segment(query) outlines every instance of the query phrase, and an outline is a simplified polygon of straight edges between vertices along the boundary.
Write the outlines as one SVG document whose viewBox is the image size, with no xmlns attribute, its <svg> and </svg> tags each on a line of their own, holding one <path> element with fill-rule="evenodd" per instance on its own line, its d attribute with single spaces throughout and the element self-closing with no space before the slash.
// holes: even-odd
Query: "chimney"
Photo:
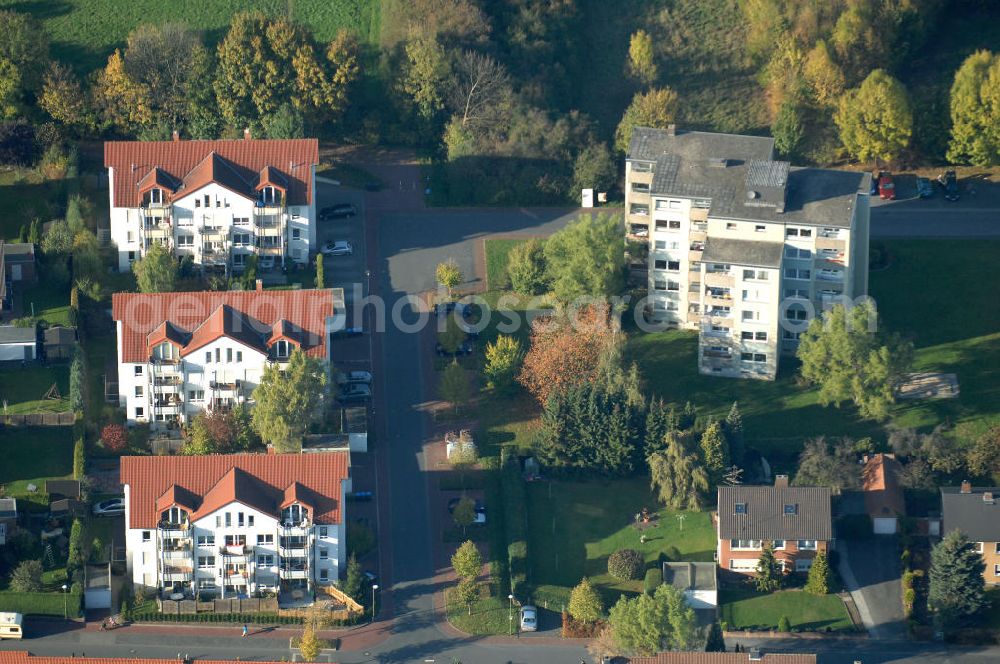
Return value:
<svg viewBox="0 0 1000 664">
<path fill-rule="evenodd" d="M 256 292 L 262 292 L 263 290 L 263 284 L 262 279 L 256 279 L 255 284 L 255 288 Z"/>
<path fill-rule="evenodd" d="M 244 140 L 251 140 L 251 129 L 248 127 L 244 129 Z"/>
<path fill-rule="evenodd" d="M 667 128 L 666 131 L 667 135 L 672 137 L 677 135 L 676 134 L 676 126 L 674 123 L 670 123 Z"/>
<path fill-rule="evenodd" d="M 178 130 L 173 130 L 172 133 L 172 138 L 173 142 L 179 142 L 180 139 Z"/>
<path fill-rule="evenodd" d="M 760 648 L 756 647 L 751 647 L 748 652 L 749 656 L 749 661 L 762 661 L 762 654 Z"/>
<path fill-rule="evenodd" d="M 789 484 L 789 480 L 788 475 L 782 474 L 777 474 L 775 477 L 775 481 L 774 486 L 778 488 L 788 488 Z"/>
<path fill-rule="evenodd" d="M 993 504 L 995 501 L 993 492 L 989 491 L 983 492 L 983 499 L 984 503 Z"/>
<path fill-rule="evenodd" d="M 274 445 L 270 443 L 269 442 L 266 446 L 266 453 L 269 455 L 273 455 L 276 453 L 275 450 Z"/>
<path fill-rule="evenodd" d="M 965 494 L 971 494 L 972 490 L 972 485 L 967 479 L 961 483 L 960 493 Z"/>
</svg>

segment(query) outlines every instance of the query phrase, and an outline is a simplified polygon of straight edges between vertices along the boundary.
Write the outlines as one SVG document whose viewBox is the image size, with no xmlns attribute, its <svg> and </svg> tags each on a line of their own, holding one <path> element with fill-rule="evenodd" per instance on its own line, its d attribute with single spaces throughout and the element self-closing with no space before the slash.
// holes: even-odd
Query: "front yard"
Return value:
<svg viewBox="0 0 1000 664">
<path fill-rule="evenodd" d="M 3 407 L 2 414 L 49 413 L 69 411 L 69 364 L 47 365 L 30 365 L 24 368 L 8 368 L 0 369 L 0 403 Z M 54 383 L 57 387 L 59 396 L 54 398 L 45 398 Z"/>
<path fill-rule="evenodd" d="M 782 617 L 787 617 L 793 631 L 855 631 L 854 626 L 842 600 L 835 594 L 816 596 L 800 590 L 786 590 L 768 594 L 758 593 L 749 588 L 720 590 L 721 620 L 730 631 L 742 630 L 763 631 L 776 629 Z"/>
<path fill-rule="evenodd" d="M 557 611 L 560 603 L 568 601 L 569 591 L 586 575 L 604 593 L 606 605 L 610 606 L 622 592 L 639 593 L 642 589 L 642 580 L 621 582 L 607 574 L 607 557 L 618 549 L 631 548 L 643 553 L 648 567 L 655 567 L 661 558 L 711 562 L 715 548 L 715 534 L 708 512 L 675 512 L 660 508 L 643 478 L 580 482 L 545 481 L 528 484 L 529 583 L 535 588 L 535 600 Z M 635 526 L 635 517 L 644 507 L 650 511 L 650 522 L 641 530 Z M 639 540 L 644 533 L 645 543 Z"/>
</svg>

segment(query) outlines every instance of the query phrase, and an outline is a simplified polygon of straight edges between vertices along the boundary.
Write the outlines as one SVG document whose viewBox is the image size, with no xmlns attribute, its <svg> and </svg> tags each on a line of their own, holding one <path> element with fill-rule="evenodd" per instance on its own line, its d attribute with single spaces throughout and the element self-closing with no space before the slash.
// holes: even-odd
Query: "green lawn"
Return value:
<svg viewBox="0 0 1000 664">
<path fill-rule="evenodd" d="M 775 629 L 781 617 L 786 615 L 794 631 L 853 631 L 855 628 L 842 601 L 835 595 L 816 596 L 797 590 L 780 591 L 772 594 L 760 594 L 748 589 L 724 590 L 720 592 L 721 610 L 721 620 L 726 623 L 729 630 L 764 630 Z"/>
<path fill-rule="evenodd" d="M 448 596 L 447 613 L 449 622 L 458 629 L 468 634 L 475 635 L 507 634 L 510 630 L 512 625 L 516 628 L 519 617 L 518 610 L 515 605 L 513 612 L 513 621 L 509 620 L 510 610 L 509 604 L 506 598 L 488 597 L 480 600 L 473 605 L 471 616 L 467 605 L 459 602 L 453 592 L 453 588 L 447 589 Z"/>
<path fill-rule="evenodd" d="M 0 370 L 0 404 L 5 404 L 4 412 L 8 414 L 42 413 L 47 412 L 61 412 L 69 410 L 69 369 L 67 364 L 45 366 L 30 366 L 26 368 L 6 369 Z M 45 399 L 44 396 L 53 384 L 57 385 L 61 397 L 57 399 Z"/>
<path fill-rule="evenodd" d="M 3 202 L 5 213 L 0 216 L 0 238 L 12 241 L 17 239 L 22 226 L 27 227 L 34 218 L 39 218 L 42 223 L 63 215 L 67 199 L 67 181 L 61 180 L 38 182 L 11 182 L 11 173 L 5 173 L 6 177 L 0 177 L 0 198 Z"/>
<path fill-rule="evenodd" d="M 516 239 L 489 239 L 484 241 L 487 278 L 487 288 L 492 291 L 497 291 L 509 288 L 509 278 L 507 272 L 509 253 L 514 247 L 527 241 L 526 240 Z"/>
<path fill-rule="evenodd" d="M 380 21 L 380 0 L 300 0 L 293 2 L 282 0 L 215 0 L 178 5 L 151 0 L 140 0 L 124 3 L 113 0 L 70 0 L 60 3 L 38 3 L 19 0 L 0 0 L 0 5 L 30 12 L 40 19 L 50 38 L 54 57 L 87 72 L 104 65 L 108 56 L 115 48 L 123 46 L 129 32 L 142 23 L 160 24 L 170 21 L 182 20 L 192 27 L 204 31 L 207 43 L 212 47 L 224 37 L 232 15 L 241 10 L 258 9 L 273 15 L 286 14 L 291 8 L 293 19 L 312 28 L 318 40 L 325 42 L 331 40 L 340 28 L 347 28 L 366 41 L 374 43 L 378 40 Z"/>
<path fill-rule="evenodd" d="M 0 484 L 5 486 L 6 495 L 16 497 L 21 501 L 33 503 L 37 507 L 48 507 L 44 490 L 45 479 L 69 478 L 72 473 L 72 454 L 73 450 L 72 427 L 14 427 L 5 429 L 0 441 Z M 27 490 L 28 483 L 36 485 L 38 492 L 30 494 Z"/>
<path fill-rule="evenodd" d="M 555 604 L 566 600 L 570 589 L 586 575 L 604 592 L 606 603 L 612 603 L 622 591 L 640 592 L 643 581 L 621 582 L 607 575 L 607 557 L 617 549 L 630 548 L 643 552 L 648 565 L 655 565 L 661 553 L 675 547 L 683 560 L 712 561 L 715 548 L 715 536 L 708 512 L 684 512 L 683 522 L 677 518 L 677 512 L 659 508 L 644 478 L 597 480 L 585 482 L 549 481 L 529 484 L 529 581 L 536 589 L 536 601 L 548 600 L 553 610 L 560 610 Z M 641 533 L 633 525 L 634 516 L 645 507 L 656 512 L 655 526 L 643 531 L 648 539 L 640 544 Z"/>
<path fill-rule="evenodd" d="M 47 322 L 51 325 L 70 326 L 69 287 L 55 287 L 50 283 L 46 282 L 42 273 L 40 281 L 25 291 L 22 299 L 24 311 L 24 315 L 31 315 L 33 311 L 36 318 Z"/>
</svg>

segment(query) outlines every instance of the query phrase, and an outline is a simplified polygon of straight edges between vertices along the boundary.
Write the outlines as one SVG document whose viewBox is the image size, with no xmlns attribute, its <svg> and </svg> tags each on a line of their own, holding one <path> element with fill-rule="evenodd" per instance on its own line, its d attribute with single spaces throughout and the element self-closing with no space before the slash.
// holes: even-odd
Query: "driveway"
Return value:
<svg viewBox="0 0 1000 664">
<path fill-rule="evenodd" d="M 327 242 L 347 240 L 353 246 L 353 254 L 336 256 L 328 255 L 324 256 L 324 269 L 326 283 L 331 286 L 344 288 L 345 302 L 349 305 L 363 294 L 363 286 L 365 274 L 366 253 L 364 225 L 365 213 L 365 198 L 362 192 L 326 182 L 317 181 L 317 212 L 325 207 L 341 204 L 354 204 L 359 212 L 353 217 L 333 219 L 317 222 L 317 249 L 321 250 Z M 347 327 L 354 326 L 354 320 L 347 320 Z M 352 308 L 348 305 L 348 317 Z"/>
<path fill-rule="evenodd" d="M 837 550 L 840 557 L 839 570 L 846 587 L 850 591 L 870 637 L 884 639 L 906 638 L 906 624 L 902 609 L 900 555 L 897 538 L 893 536 L 875 536 L 866 540 L 837 540 Z"/>
</svg>

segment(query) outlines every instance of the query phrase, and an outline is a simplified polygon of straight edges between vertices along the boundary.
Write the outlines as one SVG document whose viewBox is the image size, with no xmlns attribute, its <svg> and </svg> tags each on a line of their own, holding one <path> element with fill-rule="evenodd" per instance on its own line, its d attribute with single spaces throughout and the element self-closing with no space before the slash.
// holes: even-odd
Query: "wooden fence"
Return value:
<svg viewBox="0 0 1000 664">
<path fill-rule="evenodd" d="M 66 411 L 57 413 L 40 413 L 20 414 L 0 415 L 0 425 L 13 427 L 28 426 L 73 426 L 75 419 L 75 414 L 71 411 Z"/>
</svg>

